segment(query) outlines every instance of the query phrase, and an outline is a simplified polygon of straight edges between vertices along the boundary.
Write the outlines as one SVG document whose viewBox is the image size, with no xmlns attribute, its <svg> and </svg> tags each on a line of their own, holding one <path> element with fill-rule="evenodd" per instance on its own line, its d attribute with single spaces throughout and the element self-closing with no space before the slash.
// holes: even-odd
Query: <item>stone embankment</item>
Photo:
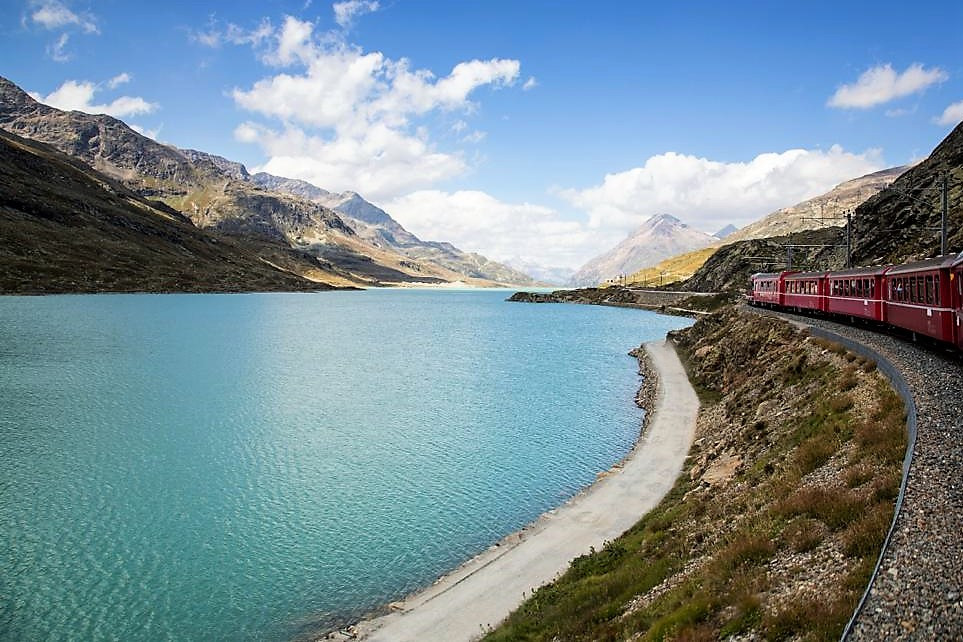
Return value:
<svg viewBox="0 0 963 642">
<path fill-rule="evenodd" d="M 960 355 L 920 346 L 875 331 L 794 315 L 782 315 L 792 320 L 829 331 L 868 347 L 886 358 L 899 370 L 911 391 L 916 408 L 917 439 L 907 478 L 904 497 L 887 550 L 883 554 L 879 570 L 866 601 L 854 622 L 847 639 L 865 641 L 905 639 L 920 640 L 940 640 L 963 639 L 963 440 L 963 364 Z"/>
</svg>

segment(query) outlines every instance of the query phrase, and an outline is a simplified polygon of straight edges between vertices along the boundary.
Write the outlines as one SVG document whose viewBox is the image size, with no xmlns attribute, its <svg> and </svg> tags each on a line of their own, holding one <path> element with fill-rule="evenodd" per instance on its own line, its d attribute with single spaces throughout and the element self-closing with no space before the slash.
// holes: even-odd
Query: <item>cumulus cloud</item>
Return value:
<svg viewBox="0 0 963 642">
<path fill-rule="evenodd" d="M 345 29 L 349 29 L 355 18 L 361 15 L 374 12 L 380 8 L 380 3 L 376 0 L 350 0 L 342 2 L 337 2 L 332 6 L 335 16 L 335 20 L 338 25 Z"/>
<path fill-rule="evenodd" d="M 405 227 L 420 237 L 428 240 L 441 239 L 451 242 L 463 250 L 478 252 L 495 260 L 551 266 L 578 267 L 593 255 L 622 240 L 608 231 L 590 229 L 582 222 L 564 219 L 555 209 L 531 203 L 506 203 L 482 191 L 466 190 L 451 192 L 435 190 L 421 190 L 383 202 L 381 206 Z"/>
<path fill-rule="evenodd" d="M 119 118 L 134 115 L 151 113 L 157 109 L 158 105 L 147 101 L 140 97 L 121 96 L 108 103 L 97 104 L 93 102 L 94 97 L 102 88 L 96 84 L 88 81 L 67 80 L 58 88 L 46 96 L 33 94 L 38 101 L 53 107 L 67 111 L 74 110 L 95 114 L 106 114 Z M 108 81 L 108 87 L 113 88 L 130 79 L 128 74 L 122 74 Z"/>
<path fill-rule="evenodd" d="M 298 127 L 288 126 L 279 131 L 246 121 L 235 130 L 235 139 L 242 142 L 256 142 L 263 147 L 270 159 L 258 169 L 277 175 L 301 179 L 334 191 L 355 190 L 372 199 L 382 199 L 411 190 L 428 187 L 446 179 L 452 178 L 464 172 L 467 166 L 461 155 L 436 151 L 423 135 L 403 133 L 382 124 L 375 124 L 359 135 L 330 138 L 311 134 Z"/>
<path fill-rule="evenodd" d="M 71 10 L 63 3 L 57 0 L 45 0 L 32 3 L 29 18 L 33 23 L 49 30 L 59 30 L 71 27 L 75 27 L 88 34 L 98 34 L 99 30 L 94 17 L 88 13 L 78 14 Z"/>
<path fill-rule="evenodd" d="M 875 66 L 862 73 L 855 83 L 841 85 L 826 104 L 831 107 L 850 109 L 866 109 L 889 102 L 898 98 L 921 92 L 930 86 L 948 79 L 948 73 L 937 67 L 927 69 L 917 62 L 901 73 L 894 70 L 890 64 Z"/>
<path fill-rule="evenodd" d="M 471 97 L 481 87 L 504 87 L 516 83 L 521 65 L 517 60 L 500 59 L 460 61 L 448 74 L 438 77 L 428 69 L 413 69 L 408 59 L 391 60 L 379 52 L 366 52 L 329 33 L 316 34 L 316 24 L 289 16 L 270 34 L 268 48 L 258 54 L 264 64 L 294 69 L 260 79 L 247 89 L 236 88 L 230 93 L 238 107 L 280 123 L 280 127 L 247 121 L 234 130 L 237 141 L 260 144 L 270 157 L 263 170 L 309 181 L 330 190 L 357 190 L 373 198 L 388 198 L 409 190 L 424 188 L 462 173 L 468 168 L 461 151 L 440 151 L 432 141 L 425 120 L 431 113 L 456 113 L 467 118 L 477 107 Z M 459 118 L 450 128 L 457 133 L 468 132 L 468 123 Z M 479 142 L 484 133 L 464 134 L 459 143 Z"/>
<path fill-rule="evenodd" d="M 840 182 L 884 168 L 879 149 L 855 154 L 833 145 L 828 151 L 797 149 L 759 155 L 747 162 L 722 162 L 670 152 L 650 157 L 642 166 L 605 176 L 601 184 L 584 189 L 558 189 L 558 194 L 574 206 L 588 213 L 590 226 L 596 228 L 619 229 L 625 235 L 652 215 L 663 212 L 669 213 L 710 234 L 729 222 L 740 227 L 780 208 L 792 205 L 827 191 Z"/>
<path fill-rule="evenodd" d="M 937 124 L 942 125 L 954 126 L 963 121 L 963 100 L 962 100 L 946 106 L 946 108 L 940 116 L 934 119 Z"/>
<path fill-rule="evenodd" d="M 31 24 L 40 28 L 50 31 L 60 31 L 59 35 L 47 45 L 46 50 L 49 57 L 56 62 L 67 62 L 74 57 L 67 49 L 72 33 L 78 32 L 97 35 L 100 31 L 94 16 L 89 13 L 76 13 L 60 0 L 32 0 L 28 5 L 28 9 L 22 18 L 22 23 L 25 27 Z"/>
<path fill-rule="evenodd" d="M 132 78 L 130 74 L 126 72 L 122 72 L 122 73 L 110 79 L 107 83 L 108 89 L 114 89 L 120 85 L 125 84 L 130 82 Z"/>
</svg>

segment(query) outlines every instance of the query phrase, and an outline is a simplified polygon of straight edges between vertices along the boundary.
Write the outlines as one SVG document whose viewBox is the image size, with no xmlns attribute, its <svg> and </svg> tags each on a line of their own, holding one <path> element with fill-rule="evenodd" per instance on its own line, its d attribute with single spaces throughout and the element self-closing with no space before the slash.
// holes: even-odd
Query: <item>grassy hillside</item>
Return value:
<svg viewBox="0 0 963 642">
<path fill-rule="evenodd" d="M 682 254 L 666 259 L 651 267 L 644 268 L 630 275 L 626 279 L 627 285 L 636 285 L 644 287 L 650 287 L 670 284 L 688 279 L 715 253 L 720 245 L 714 245 L 709 247 Z"/>
<path fill-rule="evenodd" d="M 736 634 L 746 638 L 837 640 L 867 582 L 893 514 L 905 444 L 905 420 L 901 402 L 872 364 L 829 343 L 803 336 L 786 323 L 739 313 L 730 310 L 707 318 L 674 336 L 703 404 L 688 466 L 664 501 L 623 536 L 574 561 L 566 575 L 539 590 L 485 640 L 714 640 Z"/>
</svg>

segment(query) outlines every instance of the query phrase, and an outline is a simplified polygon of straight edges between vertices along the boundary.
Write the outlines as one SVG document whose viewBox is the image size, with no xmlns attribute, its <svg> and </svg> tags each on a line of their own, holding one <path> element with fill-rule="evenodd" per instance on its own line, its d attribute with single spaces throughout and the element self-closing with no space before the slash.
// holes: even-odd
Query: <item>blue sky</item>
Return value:
<svg viewBox="0 0 963 642">
<path fill-rule="evenodd" d="M 305 179 L 331 191 L 354 190 L 386 209 L 411 231 L 501 260 L 572 268 L 610 247 L 654 213 L 668 212 L 707 232 L 748 222 L 821 192 L 848 178 L 925 157 L 963 116 L 963 50 L 958 39 L 963 3 L 763 2 L 434 2 L 426 0 L 271 1 L 252 3 L 5 0 L 0 25 L 0 73 L 52 106 L 111 113 L 163 142 L 215 153 L 273 173 Z"/>
</svg>

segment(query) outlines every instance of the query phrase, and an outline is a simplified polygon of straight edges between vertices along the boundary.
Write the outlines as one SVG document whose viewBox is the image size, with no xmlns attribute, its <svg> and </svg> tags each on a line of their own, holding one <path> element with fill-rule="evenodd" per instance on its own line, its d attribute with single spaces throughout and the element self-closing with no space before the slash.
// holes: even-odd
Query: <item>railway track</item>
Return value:
<svg viewBox="0 0 963 642">
<path fill-rule="evenodd" d="M 905 474 L 904 491 L 887 545 L 865 599 L 843 639 L 857 641 L 898 640 L 963 640 L 963 363 L 959 354 L 929 346 L 917 345 L 897 337 L 823 319 L 778 312 L 752 309 L 759 313 L 775 315 L 849 340 L 881 356 L 898 370 L 906 384 L 916 409 L 916 438 Z"/>
</svg>

